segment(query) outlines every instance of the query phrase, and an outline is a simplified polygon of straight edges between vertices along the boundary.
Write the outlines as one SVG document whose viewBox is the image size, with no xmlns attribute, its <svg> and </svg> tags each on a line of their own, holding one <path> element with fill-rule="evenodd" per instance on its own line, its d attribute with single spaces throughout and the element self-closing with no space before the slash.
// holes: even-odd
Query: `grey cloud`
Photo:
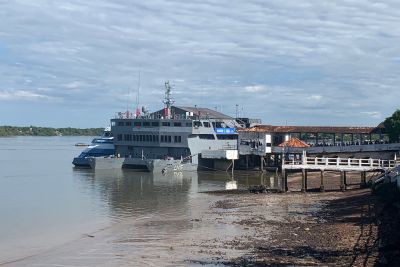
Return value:
<svg viewBox="0 0 400 267">
<path fill-rule="evenodd" d="M 357 113 L 356 123 L 376 123 L 399 106 L 394 99 L 399 97 L 397 86 L 400 81 L 398 57 L 400 50 L 397 46 L 400 38 L 400 3 L 393 1 L 384 2 L 339 0 L 334 2 L 298 1 L 293 0 L 269 2 L 255 0 L 249 1 L 146 1 L 110 0 L 88 1 L 69 0 L 61 1 L 32 0 L 26 1 L 3 2 L 0 7 L 0 59 L 1 92 L 13 88 L 65 101 L 65 106 L 90 105 L 94 109 L 126 107 L 124 101 L 128 96 L 134 103 L 138 71 L 142 73 L 141 102 L 154 110 L 160 107 L 164 80 L 172 80 L 177 104 L 187 105 L 194 104 L 216 106 L 232 114 L 236 103 L 240 103 L 249 115 L 262 117 L 266 123 L 275 115 L 279 121 L 292 114 L 303 114 L 312 123 L 331 121 L 337 124 L 349 124 L 352 118 L 341 114 Z M 382 116 L 367 117 L 366 112 L 379 112 Z"/>
</svg>

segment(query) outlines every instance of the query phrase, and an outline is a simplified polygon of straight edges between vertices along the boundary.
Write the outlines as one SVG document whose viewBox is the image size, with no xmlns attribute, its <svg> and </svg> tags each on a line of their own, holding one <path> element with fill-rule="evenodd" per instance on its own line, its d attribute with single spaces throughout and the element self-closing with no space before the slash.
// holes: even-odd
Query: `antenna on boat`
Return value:
<svg viewBox="0 0 400 267">
<path fill-rule="evenodd" d="M 140 117 L 141 113 L 139 106 L 140 94 L 140 84 L 141 80 L 140 71 L 138 73 L 138 84 L 137 88 L 136 105 L 136 118 Z"/>
<path fill-rule="evenodd" d="M 164 105 L 164 118 L 169 119 L 171 118 L 171 108 L 174 101 L 171 97 L 171 87 L 169 81 L 166 81 L 165 84 L 165 96 L 163 101 Z"/>
</svg>

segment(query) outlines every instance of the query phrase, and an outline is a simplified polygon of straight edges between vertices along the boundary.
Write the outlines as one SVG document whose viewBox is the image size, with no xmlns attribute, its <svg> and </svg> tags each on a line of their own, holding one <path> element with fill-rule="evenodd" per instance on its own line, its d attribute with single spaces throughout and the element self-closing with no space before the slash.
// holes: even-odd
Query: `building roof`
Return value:
<svg viewBox="0 0 400 267">
<path fill-rule="evenodd" d="M 183 110 L 186 112 L 194 112 L 192 113 L 196 116 L 203 117 L 207 117 L 215 119 L 231 119 L 233 118 L 229 116 L 214 110 L 208 108 L 194 107 L 190 107 L 176 106 L 176 108 Z"/>
<path fill-rule="evenodd" d="M 297 138 L 290 138 L 289 140 L 282 143 L 277 146 L 282 147 L 289 147 L 304 148 L 309 147 L 309 145 L 301 140 Z"/>
<path fill-rule="evenodd" d="M 240 129 L 240 131 L 249 132 L 258 132 L 281 133 L 320 133 L 351 134 L 369 134 L 373 132 L 377 127 L 346 127 L 324 126 L 284 126 L 262 125 L 257 125 L 247 129 Z"/>
</svg>

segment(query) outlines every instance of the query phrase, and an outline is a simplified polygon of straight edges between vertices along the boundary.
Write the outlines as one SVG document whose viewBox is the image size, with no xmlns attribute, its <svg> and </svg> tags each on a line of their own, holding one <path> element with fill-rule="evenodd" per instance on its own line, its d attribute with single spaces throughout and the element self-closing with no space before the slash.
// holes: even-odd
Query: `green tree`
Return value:
<svg viewBox="0 0 400 267">
<path fill-rule="evenodd" d="M 398 109 L 389 117 L 385 119 L 384 124 L 384 125 L 389 137 L 389 140 L 392 142 L 399 142 L 400 132 L 400 110 Z"/>
</svg>

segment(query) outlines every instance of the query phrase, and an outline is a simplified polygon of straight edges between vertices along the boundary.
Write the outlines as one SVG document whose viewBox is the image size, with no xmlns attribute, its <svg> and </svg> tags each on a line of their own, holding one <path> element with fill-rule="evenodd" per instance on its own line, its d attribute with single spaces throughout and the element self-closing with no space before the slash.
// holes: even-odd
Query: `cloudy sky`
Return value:
<svg viewBox="0 0 400 267">
<path fill-rule="evenodd" d="M 140 103 L 153 111 L 162 107 L 164 81 L 169 79 L 174 86 L 173 95 L 177 105 L 195 105 L 209 107 L 235 116 L 235 104 L 239 105 L 240 115 L 261 118 L 265 124 L 290 125 L 376 125 L 400 106 L 400 1 L 339 0 L 331 1 L 307 0 L 284 0 L 276 1 L 254 0 L 239 1 L 225 0 L 178 1 L 94 0 L 1 0 L 0 5 L 0 125 L 21 125 L 91 127 L 106 126 L 115 112 L 135 108 L 139 71 L 141 76 Z"/>
</svg>

